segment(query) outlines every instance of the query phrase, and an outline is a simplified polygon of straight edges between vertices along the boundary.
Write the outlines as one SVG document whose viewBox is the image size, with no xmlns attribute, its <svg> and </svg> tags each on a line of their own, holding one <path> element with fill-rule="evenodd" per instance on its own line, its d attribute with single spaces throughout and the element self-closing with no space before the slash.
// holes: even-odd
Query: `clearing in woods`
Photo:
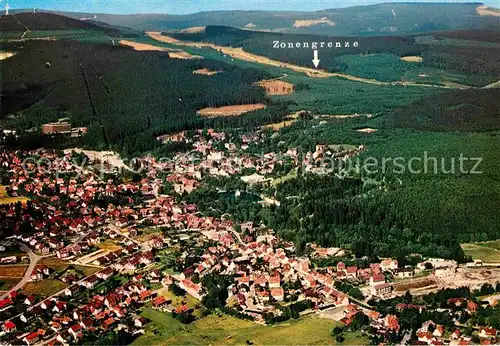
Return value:
<svg viewBox="0 0 500 346">
<path fill-rule="evenodd" d="M 283 121 L 278 122 L 264 125 L 263 128 L 270 128 L 276 131 L 280 130 L 282 128 L 287 127 L 291 125 L 296 122 L 299 118 L 299 114 L 305 111 L 301 110 L 287 116 L 283 119 Z"/>
<path fill-rule="evenodd" d="M 198 111 L 197 110 L 197 114 L 204 117 L 217 117 L 234 116 L 238 116 L 252 111 L 264 109 L 266 108 L 266 105 L 260 103 L 258 104 L 236 105 L 230 106 L 226 106 L 213 108 L 209 107 L 210 108 L 204 108 Z"/>
<path fill-rule="evenodd" d="M 444 86 L 431 84 L 417 83 L 405 81 L 406 82 L 384 82 L 374 79 L 359 77 L 346 74 L 330 72 L 323 70 L 308 67 L 300 66 L 280 61 L 273 60 L 267 57 L 245 52 L 242 47 L 236 48 L 216 45 L 211 43 L 199 42 L 183 41 L 164 35 L 160 32 L 145 32 L 148 36 L 157 41 L 172 44 L 178 46 L 186 46 L 201 49 L 213 49 L 223 54 L 229 55 L 233 58 L 256 63 L 283 68 L 287 68 L 299 72 L 303 73 L 310 77 L 321 78 L 336 77 L 358 82 L 377 85 L 397 85 L 425 87 L 453 89 L 457 86 L 447 85 Z"/>
<path fill-rule="evenodd" d="M 358 129 L 355 131 L 360 132 L 370 134 L 375 132 L 379 130 L 372 128 L 361 128 L 363 129 Z"/>
<path fill-rule="evenodd" d="M 196 27 L 191 27 L 184 29 L 180 30 L 181 33 L 200 33 L 205 31 L 205 27 L 203 26 L 198 26 Z"/>
<path fill-rule="evenodd" d="M 423 61 L 423 58 L 420 56 L 404 56 L 406 57 L 401 57 L 400 60 L 407 62 L 415 62 L 419 63 Z"/>
<path fill-rule="evenodd" d="M 0 60 L 4 60 L 9 58 L 15 55 L 15 53 L 9 52 L 0 52 Z"/>
<path fill-rule="evenodd" d="M 323 17 L 319 19 L 307 20 L 296 20 L 293 25 L 294 28 L 308 27 L 311 26 L 318 25 L 322 24 L 331 26 L 335 26 L 335 23 L 327 18 L 328 17 Z"/>
<path fill-rule="evenodd" d="M 281 80 L 274 79 L 272 80 L 263 80 L 257 83 L 256 84 L 262 87 L 266 90 L 267 95 L 287 95 L 293 93 L 296 87 L 292 84 Z"/>
<path fill-rule="evenodd" d="M 220 73 L 224 71 L 212 71 L 206 68 L 201 69 L 195 70 L 194 69 L 193 74 L 197 74 L 210 76 Z"/>
<path fill-rule="evenodd" d="M 137 51 L 160 51 L 167 52 L 170 58 L 181 59 L 202 59 L 202 57 L 190 54 L 182 50 L 178 49 L 173 49 L 162 47 L 160 47 L 148 44 L 140 43 L 126 40 L 122 40 L 118 42 L 122 45 L 131 47 Z"/>
</svg>

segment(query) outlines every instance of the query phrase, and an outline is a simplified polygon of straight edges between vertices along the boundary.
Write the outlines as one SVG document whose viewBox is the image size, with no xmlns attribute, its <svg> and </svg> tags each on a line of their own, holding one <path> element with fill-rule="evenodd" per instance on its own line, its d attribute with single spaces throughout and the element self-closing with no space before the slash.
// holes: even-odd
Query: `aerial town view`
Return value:
<svg viewBox="0 0 500 346">
<path fill-rule="evenodd" d="M 500 345 L 500 3 L 496 0 L 481 2 L 394 1 L 202 0 L 0 0 L 0 345 Z"/>
</svg>

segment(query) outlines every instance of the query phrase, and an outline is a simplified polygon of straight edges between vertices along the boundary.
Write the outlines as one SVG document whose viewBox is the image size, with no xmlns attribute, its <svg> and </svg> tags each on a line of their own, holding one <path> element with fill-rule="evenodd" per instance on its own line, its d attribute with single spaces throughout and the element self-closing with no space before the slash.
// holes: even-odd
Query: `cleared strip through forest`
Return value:
<svg viewBox="0 0 500 346">
<path fill-rule="evenodd" d="M 463 86 L 424 84 L 409 82 L 384 82 L 376 80 L 339 73 L 334 73 L 301 66 L 279 61 L 273 60 L 269 58 L 251 53 L 246 52 L 241 48 L 236 48 L 224 46 L 219 46 L 211 43 L 199 42 L 183 41 L 164 35 L 160 32 L 145 32 L 149 37 L 160 42 L 172 44 L 180 46 L 186 46 L 200 49 L 209 48 L 217 50 L 234 58 L 246 61 L 258 63 L 277 67 L 286 68 L 303 73 L 310 77 L 322 78 L 335 77 L 343 78 L 349 80 L 370 84 L 381 85 L 399 85 L 408 86 L 429 87 L 451 89 L 466 89 L 470 86 Z"/>
</svg>

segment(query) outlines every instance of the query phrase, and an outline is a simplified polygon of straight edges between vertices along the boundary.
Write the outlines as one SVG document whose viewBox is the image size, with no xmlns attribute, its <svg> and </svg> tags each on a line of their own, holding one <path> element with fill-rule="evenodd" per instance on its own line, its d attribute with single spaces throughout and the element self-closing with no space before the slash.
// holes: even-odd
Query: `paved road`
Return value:
<svg viewBox="0 0 500 346">
<path fill-rule="evenodd" d="M 25 272 L 23 277 L 21 281 L 4 294 L 0 296 L 0 299 L 3 299 L 7 297 L 11 291 L 16 291 L 23 288 L 26 283 L 28 283 L 30 277 L 32 272 L 35 268 L 37 264 L 40 259 L 48 256 L 40 256 L 35 254 L 29 247 L 22 243 L 18 243 L 21 249 L 27 253 L 29 257 L 29 265 Z"/>
</svg>

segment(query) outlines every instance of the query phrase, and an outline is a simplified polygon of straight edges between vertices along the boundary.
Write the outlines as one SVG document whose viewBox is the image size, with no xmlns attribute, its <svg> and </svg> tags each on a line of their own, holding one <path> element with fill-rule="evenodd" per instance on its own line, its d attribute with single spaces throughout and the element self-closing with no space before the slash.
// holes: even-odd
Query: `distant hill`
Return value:
<svg viewBox="0 0 500 346">
<path fill-rule="evenodd" d="M 246 11 L 225 11 L 203 12 L 186 15 L 150 14 L 117 15 L 103 14 L 97 14 L 98 20 L 112 25 L 128 27 L 139 30 L 181 30 L 187 28 L 214 25 L 228 26 L 252 30 L 329 35 L 391 35 L 412 34 L 433 31 L 452 31 L 470 29 L 499 28 L 499 18 L 494 9 L 485 10 L 481 3 L 393 3 L 367 6 L 360 6 L 311 12 Z M 94 17 L 87 13 L 63 13 L 74 18 Z"/>
<path fill-rule="evenodd" d="M 111 27 L 107 24 L 99 25 L 94 22 L 86 21 L 52 13 L 42 12 L 33 13 L 31 12 L 24 12 L 6 16 L 4 15 L 0 17 L 0 31 L 5 32 L 19 32 L 28 29 L 32 31 L 53 30 L 84 29 L 111 32 L 118 32 L 118 29 Z"/>
</svg>

